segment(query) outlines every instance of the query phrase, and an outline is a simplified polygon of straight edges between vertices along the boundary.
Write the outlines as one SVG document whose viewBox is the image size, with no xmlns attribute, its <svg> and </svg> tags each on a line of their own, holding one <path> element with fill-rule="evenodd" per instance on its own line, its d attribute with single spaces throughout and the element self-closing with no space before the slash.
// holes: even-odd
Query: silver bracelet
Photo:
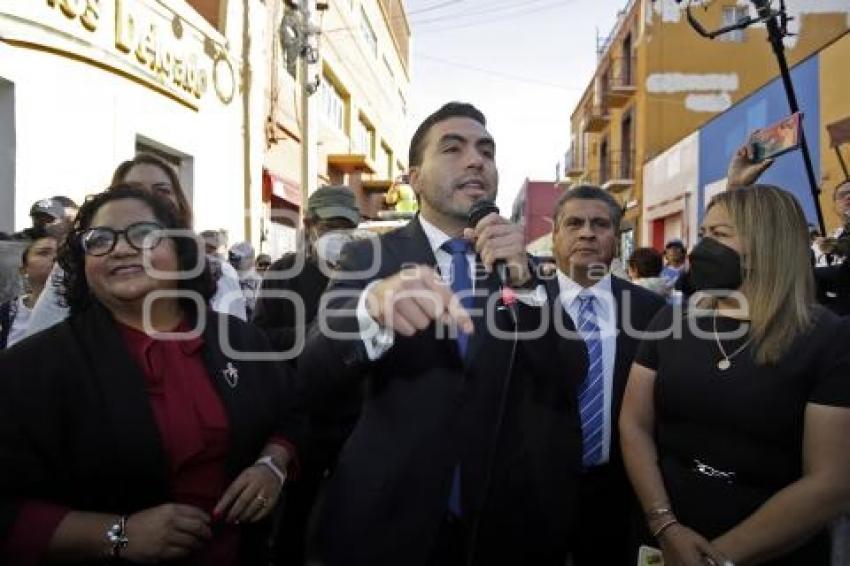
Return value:
<svg viewBox="0 0 850 566">
<path fill-rule="evenodd" d="M 256 461 L 255 465 L 262 465 L 267 467 L 276 476 L 279 481 L 281 486 L 283 486 L 287 478 L 287 474 L 285 470 L 282 471 L 276 464 L 271 456 L 267 455 L 260 458 Z"/>
<path fill-rule="evenodd" d="M 111 558 L 120 558 L 121 551 L 125 549 L 128 546 L 129 540 L 126 534 L 126 523 L 129 518 L 125 515 L 119 518 L 107 531 L 106 536 L 111 546 Z"/>
</svg>

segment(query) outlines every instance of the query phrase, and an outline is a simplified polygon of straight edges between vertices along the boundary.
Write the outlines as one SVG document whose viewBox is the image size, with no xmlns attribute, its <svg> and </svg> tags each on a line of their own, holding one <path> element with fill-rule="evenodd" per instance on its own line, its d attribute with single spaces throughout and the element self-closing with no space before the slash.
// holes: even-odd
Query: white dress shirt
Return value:
<svg viewBox="0 0 850 566">
<path fill-rule="evenodd" d="M 611 274 L 607 275 L 592 286 L 586 289 L 571 279 L 559 269 L 557 273 L 560 291 L 559 298 L 565 310 L 575 324 L 578 320 L 580 305 L 578 297 L 581 292 L 586 290 L 592 293 L 595 299 L 593 305 L 596 316 L 596 321 L 599 328 L 602 352 L 604 409 L 603 422 L 603 445 L 600 463 L 606 463 L 610 460 L 612 427 L 617 425 L 612 422 L 613 376 L 616 354 L 617 321 L 616 316 L 616 303 L 613 296 L 611 282 Z"/>
<path fill-rule="evenodd" d="M 366 305 L 366 297 L 372 286 L 378 284 L 381 280 L 376 280 L 369 284 L 360 296 L 356 309 L 356 314 L 362 339 L 363 339 L 368 359 L 372 361 L 377 360 L 389 350 L 394 343 L 394 333 L 389 329 L 381 327 L 369 314 Z M 438 271 L 446 284 L 450 285 L 450 281 L 452 266 L 452 254 L 443 249 L 442 245 L 452 237 L 435 226 L 420 215 L 419 221 L 436 259 Z M 534 290 L 514 290 L 517 300 L 529 306 L 540 307 L 546 303 L 546 293 L 543 285 L 538 285 Z M 476 255 L 472 247 L 471 252 L 467 254 L 473 293 L 475 288 Z"/>
<path fill-rule="evenodd" d="M 369 360 L 377 360 L 389 350 L 394 343 L 394 334 L 391 330 L 381 327 L 368 313 L 365 302 L 369 290 L 381 280 L 376 280 L 369 284 L 364 290 L 359 299 L 356 312 L 361 333 Z M 425 234 L 436 259 L 438 271 L 445 282 L 450 285 L 450 276 L 452 268 L 452 255 L 441 247 L 446 241 L 451 240 L 450 236 L 429 222 L 420 215 L 419 220 Z M 470 277 L 474 292 L 475 281 L 474 272 L 476 261 L 474 250 L 466 255 L 470 269 Z"/>
</svg>

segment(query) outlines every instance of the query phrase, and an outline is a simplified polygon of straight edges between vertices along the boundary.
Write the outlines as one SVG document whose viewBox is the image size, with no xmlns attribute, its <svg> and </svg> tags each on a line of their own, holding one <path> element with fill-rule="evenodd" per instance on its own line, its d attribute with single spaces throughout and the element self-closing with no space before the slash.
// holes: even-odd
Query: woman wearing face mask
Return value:
<svg viewBox="0 0 850 566">
<path fill-rule="evenodd" d="M 56 239 L 48 235 L 46 231 L 42 229 L 32 233 L 33 239 L 27 246 L 22 255 L 22 263 L 21 272 L 25 279 L 28 291 L 14 300 L 0 305 L 0 349 L 10 347 L 24 337 L 31 318 L 32 309 L 44 289 L 54 264 L 57 245 Z"/>
<path fill-rule="evenodd" d="M 153 155 L 140 152 L 132 159 L 122 162 L 113 173 L 112 186 L 124 183 L 133 183 L 166 200 L 172 205 L 183 224 L 191 228 L 193 217 L 191 206 L 183 190 L 176 172 L 170 165 Z M 216 292 L 209 301 L 213 310 L 235 316 L 243 320 L 247 320 L 245 305 L 235 270 L 217 258 L 208 258 L 212 263 L 221 264 L 220 276 L 216 281 Z M 32 317 L 26 336 L 34 334 L 52 326 L 68 317 L 68 310 L 59 299 L 60 290 L 54 285 L 48 285 L 33 310 Z M 61 275 L 58 264 L 51 275 L 51 281 L 60 281 Z"/>
<path fill-rule="evenodd" d="M 850 360 L 846 351 L 850 338 L 846 322 L 815 304 L 805 218 L 793 195 L 775 187 L 758 185 L 717 195 L 708 205 L 701 230 L 702 240 L 690 254 L 690 283 L 698 292 L 684 310 L 669 307 L 660 312 L 647 331 L 662 333 L 643 343 L 632 368 L 620 418 L 621 442 L 627 471 L 644 510 L 651 546 L 661 546 L 666 565 L 755 564 L 815 566 L 829 564 L 829 541 L 825 529 L 830 520 L 850 509 Z"/>
</svg>

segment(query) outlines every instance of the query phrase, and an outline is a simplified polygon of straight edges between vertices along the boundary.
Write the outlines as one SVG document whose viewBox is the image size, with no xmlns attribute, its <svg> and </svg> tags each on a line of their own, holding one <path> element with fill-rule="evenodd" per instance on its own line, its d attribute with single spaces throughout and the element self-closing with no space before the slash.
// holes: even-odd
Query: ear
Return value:
<svg viewBox="0 0 850 566">
<path fill-rule="evenodd" d="M 412 189 L 413 189 L 417 196 L 420 194 L 419 184 L 421 177 L 421 166 L 411 166 L 408 173 L 409 179 L 409 183 Z"/>
</svg>

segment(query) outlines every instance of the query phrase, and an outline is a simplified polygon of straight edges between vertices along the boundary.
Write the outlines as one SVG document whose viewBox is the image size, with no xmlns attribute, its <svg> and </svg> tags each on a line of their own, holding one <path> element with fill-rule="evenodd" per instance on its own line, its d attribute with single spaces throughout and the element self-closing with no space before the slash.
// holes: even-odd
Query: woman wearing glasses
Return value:
<svg viewBox="0 0 850 566">
<path fill-rule="evenodd" d="M 299 439 L 300 420 L 295 415 L 291 382 L 285 366 L 238 355 L 270 351 L 262 334 L 235 318 L 215 314 L 204 307 L 214 287 L 204 263 L 197 270 L 199 247 L 193 237 L 178 237 L 187 228 L 170 205 L 141 188 L 123 184 L 102 193 L 82 205 L 73 231 L 59 252 L 69 319 L 1 354 L 0 418 L 0 563 L 83 562 L 118 559 L 133 563 L 150 563 L 185 559 L 190 564 L 229 565 L 260 564 L 264 544 L 263 521 L 273 508 L 295 454 L 290 442 Z"/>
<path fill-rule="evenodd" d="M 183 190 L 176 172 L 169 164 L 150 154 L 140 153 L 130 160 L 122 162 L 114 172 L 111 185 L 116 186 L 125 183 L 133 183 L 170 203 L 181 223 L 189 227 L 193 226 L 191 206 Z M 221 276 L 216 280 L 215 291 L 210 300 L 211 308 L 215 311 L 235 316 L 247 321 L 246 304 L 240 288 L 236 271 L 229 265 L 214 257 L 207 257 L 208 261 L 214 263 Z M 61 286 L 57 285 L 62 279 L 61 270 L 57 264 L 50 276 L 50 281 L 58 283 L 46 286 L 40 298 L 35 304 L 25 336 L 29 336 L 46 329 L 64 320 L 68 314 L 67 308 L 60 299 Z"/>
</svg>

